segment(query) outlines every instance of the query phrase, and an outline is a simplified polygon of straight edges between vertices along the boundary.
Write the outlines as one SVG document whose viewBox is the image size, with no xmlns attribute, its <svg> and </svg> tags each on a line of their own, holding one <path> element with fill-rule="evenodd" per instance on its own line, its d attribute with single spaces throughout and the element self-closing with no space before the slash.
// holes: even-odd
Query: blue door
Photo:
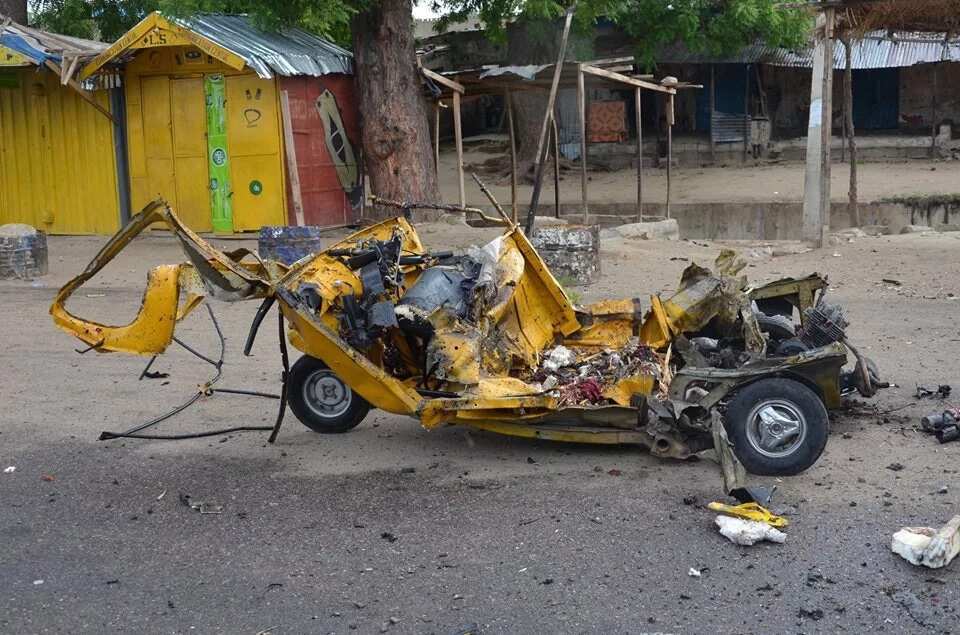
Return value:
<svg viewBox="0 0 960 635">
<path fill-rule="evenodd" d="M 716 86 L 715 107 L 718 112 L 729 114 L 744 114 L 744 97 L 746 82 L 750 67 L 744 64 L 715 64 L 715 82 Z M 710 129 L 709 80 L 707 80 L 705 90 L 697 91 L 697 129 L 706 131 Z"/>
</svg>

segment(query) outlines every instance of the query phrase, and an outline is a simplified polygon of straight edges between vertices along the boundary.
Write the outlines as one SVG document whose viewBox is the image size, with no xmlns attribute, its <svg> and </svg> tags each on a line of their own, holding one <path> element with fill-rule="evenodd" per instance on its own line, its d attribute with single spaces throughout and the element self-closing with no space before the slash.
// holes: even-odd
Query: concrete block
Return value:
<svg viewBox="0 0 960 635">
<path fill-rule="evenodd" d="M 600 226 L 558 225 L 554 226 L 536 228 L 531 241 L 553 274 L 557 278 L 573 280 L 577 285 L 586 285 L 596 281 L 601 273 L 600 248 Z"/>
<path fill-rule="evenodd" d="M 676 219 L 668 219 L 663 221 L 651 222 L 633 223 L 618 226 L 612 229 L 620 236 L 625 238 L 647 240 L 679 240 L 680 235 L 678 223 Z"/>
<path fill-rule="evenodd" d="M 920 233 L 929 232 L 933 232 L 934 230 L 932 227 L 923 225 L 906 225 L 901 229 L 900 233 L 903 234 Z"/>
</svg>

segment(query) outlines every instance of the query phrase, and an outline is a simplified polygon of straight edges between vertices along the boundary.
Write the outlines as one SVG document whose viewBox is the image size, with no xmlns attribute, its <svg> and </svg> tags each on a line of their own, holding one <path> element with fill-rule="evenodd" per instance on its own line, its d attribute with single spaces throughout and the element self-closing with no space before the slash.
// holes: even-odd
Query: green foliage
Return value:
<svg viewBox="0 0 960 635">
<path fill-rule="evenodd" d="M 371 0 L 286 0 L 279 2 L 268 0 L 31 0 L 31 24 L 48 31 L 109 42 L 114 41 L 152 11 L 159 10 L 167 15 L 186 17 L 198 13 L 249 14 L 262 29 L 273 30 L 287 26 L 299 26 L 345 45 L 349 45 L 350 39 L 349 23 L 358 7 Z"/>
<path fill-rule="evenodd" d="M 796 48 L 806 44 L 811 30 L 811 17 L 803 10 L 781 8 L 780 0 L 582 0 L 577 3 L 574 23 L 576 31 L 588 33 L 599 18 L 605 17 L 617 24 L 636 40 L 638 61 L 650 69 L 656 62 L 656 54 L 665 45 L 682 42 L 691 50 L 719 56 L 732 54 L 759 39 L 771 46 Z M 440 22 L 441 28 L 476 14 L 486 26 L 490 37 L 496 40 L 505 38 L 506 22 L 519 18 L 549 22 L 564 14 L 565 6 L 553 0 L 445 0 L 445 5 L 434 1 L 433 9 L 448 11 Z"/>
</svg>

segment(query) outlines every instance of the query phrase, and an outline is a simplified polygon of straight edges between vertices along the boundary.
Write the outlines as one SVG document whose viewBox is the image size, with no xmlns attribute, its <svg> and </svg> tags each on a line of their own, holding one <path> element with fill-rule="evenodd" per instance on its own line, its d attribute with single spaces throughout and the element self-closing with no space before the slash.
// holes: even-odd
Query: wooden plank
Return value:
<svg viewBox="0 0 960 635">
<path fill-rule="evenodd" d="M 584 224 L 587 224 L 589 218 L 588 203 L 587 152 L 586 99 L 584 76 L 582 69 L 582 65 L 578 65 L 577 70 L 577 98 L 579 118 L 581 146 L 580 158 L 581 170 L 581 200 L 583 219 Z"/>
<path fill-rule="evenodd" d="M 425 76 L 457 93 L 462 95 L 465 91 L 464 86 L 458 82 L 457 82 L 424 67 L 421 67 L 420 70 Z"/>
<path fill-rule="evenodd" d="M 512 222 L 518 223 L 518 186 L 517 163 L 516 133 L 515 128 L 513 103 L 511 91 L 507 90 L 505 93 L 505 97 L 508 120 L 511 158 L 511 192 Z"/>
<path fill-rule="evenodd" d="M 558 127 L 553 113 L 551 113 L 553 148 L 554 180 L 555 217 L 560 219 L 560 170 L 559 161 L 560 157 L 559 150 L 559 140 Z"/>
<path fill-rule="evenodd" d="M 539 198 L 541 190 L 546 151 L 545 142 L 549 123 L 548 116 L 553 112 L 569 35 L 574 9 L 574 5 L 567 9 L 564 26 L 558 53 L 558 58 L 554 68 L 554 72 L 546 109 L 539 138 L 536 157 L 537 163 L 533 190 L 525 228 L 525 232 L 528 236 L 532 235 Z"/>
<path fill-rule="evenodd" d="M 463 145 L 461 115 L 461 94 L 458 92 L 453 92 L 453 105 L 454 127 L 455 138 L 457 157 L 459 200 L 461 207 L 466 206 L 464 177 L 463 154 Z"/>
<path fill-rule="evenodd" d="M 642 147 L 643 142 L 642 135 L 642 121 L 641 88 L 635 88 L 635 115 L 637 135 L 637 150 L 636 154 L 637 166 L 637 222 L 643 222 L 643 171 L 642 160 L 643 162 Z"/>
<path fill-rule="evenodd" d="M 751 83 L 750 78 L 750 66 L 748 63 L 745 67 L 744 111 L 744 133 L 742 153 L 742 163 L 746 164 L 748 152 L 750 128 L 750 109 L 749 105 L 750 87 Z"/>
<path fill-rule="evenodd" d="M 287 163 L 295 216 L 297 226 L 305 226 L 305 221 L 301 186 L 298 168 L 288 93 L 286 90 L 281 90 L 280 97 L 282 123 Z"/>
<path fill-rule="evenodd" d="M 592 75 L 627 85 L 669 94 L 676 94 L 675 89 L 662 86 L 658 84 L 641 80 L 619 73 L 612 72 L 601 68 L 584 64 L 581 68 L 583 72 Z"/>
</svg>

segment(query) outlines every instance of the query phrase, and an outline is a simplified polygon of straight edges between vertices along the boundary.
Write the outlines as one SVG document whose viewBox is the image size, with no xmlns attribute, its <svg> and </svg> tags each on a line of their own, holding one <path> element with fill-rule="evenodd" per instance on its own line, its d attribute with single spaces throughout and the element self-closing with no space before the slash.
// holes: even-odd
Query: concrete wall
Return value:
<svg viewBox="0 0 960 635">
<path fill-rule="evenodd" d="M 900 76 L 900 113 L 908 118 L 908 122 L 901 122 L 901 127 L 926 133 L 931 130 L 933 122 L 933 104 L 934 86 L 936 86 L 936 124 L 942 123 L 946 119 L 953 120 L 955 131 L 960 131 L 960 63 L 940 63 L 918 65 L 901 69 Z"/>
<path fill-rule="evenodd" d="M 682 239 L 729 240 L 802 240 L 802 203 L 741 203 L 671 204 L 671 216 L 677 219 Z M 896 234 L 907 225 L 928 225 L 935 228 L 960 225 L 960 205 L 938 204 L 929 206 L 879 203 L 860 204 L 860 213 L 863 225 L 881 225 L 889 228 L 889 233 Z M 635 221 L 636 205 L 625 204 L 591 204 L 592 221 L 605 226 L 610 226 Z M 846 203 L 835 202 L 831 207 L 832 227 L 837 230 L 849 227 Z M 579 204 L 561 204 L 561 217 L 573 222 L 580 222 L 582 218 Z M 644 216 L 655 217 L 665 215 L 665 205 L 657 203 L 644 204 Z M 538 213 L 544 216 L 554 216 L 553 205 L 540 205 Z"/>
</svg>

